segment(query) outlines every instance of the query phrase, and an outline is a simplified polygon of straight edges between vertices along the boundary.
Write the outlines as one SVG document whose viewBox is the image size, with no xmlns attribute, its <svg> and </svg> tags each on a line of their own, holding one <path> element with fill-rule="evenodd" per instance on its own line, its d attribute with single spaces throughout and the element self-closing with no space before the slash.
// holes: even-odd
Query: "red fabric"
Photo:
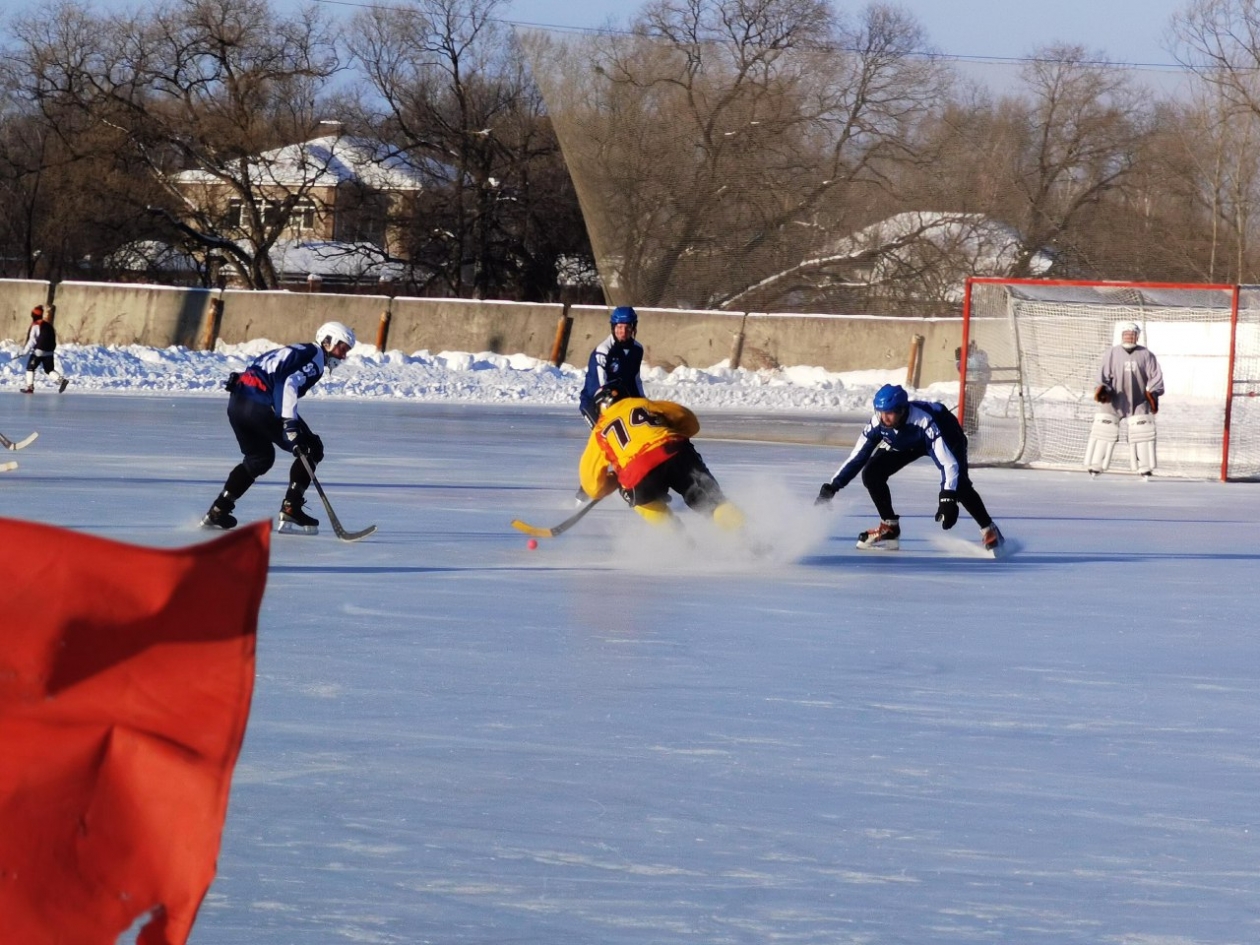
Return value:
<svg viewBox="0 0 1260 945">
<path fill-rule="evenodd" d="M 268 522 L 257 522 L 206 544 L 175 550 L 146 549 L 37 524 L 0 519 L 0 585 L 6 593 L 0 654 L 0 940 L 27 945 L 110 945 L 147 914 L 139 945 L 183 945 L 214 875 L 233 768 L 244 736 L 254 679 L 255 631 L 267 575 L 270 536 Z"/>
</svg>

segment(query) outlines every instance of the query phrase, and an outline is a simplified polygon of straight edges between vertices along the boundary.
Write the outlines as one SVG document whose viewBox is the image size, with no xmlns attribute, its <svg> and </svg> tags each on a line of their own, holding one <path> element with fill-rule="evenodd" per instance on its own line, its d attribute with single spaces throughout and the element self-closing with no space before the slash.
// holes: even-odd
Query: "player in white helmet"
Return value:
<svg viewBox="0 0 1260 945">
<path fill-rule="evenodd" d="M 1125 423 L 1132 469 L 1145 478 L 1150 477 L 1156 465 L 1156 431 L 1154 418 L 1164 391 L 1164 381 L 1158 360 L 1150 350 L 1138 343 L 1142 331 L 1136 322 L 1122 322 L 1115 327 L 1120 340 L 1106 352 L 1099 365 L 1094 398 L 1099 405 L 1092 423 L 1083 464 L 1092 476 L 1098 476 L 1109 467 L 1115 447 L 1119 440 L 1121 421 Z"/>
<path fill-rule="evenodd" d="M 227 414 L 244 459 L 230 473 L 223 488 L 202 521 L 204 528 L 232 529 L 238 522 L 232 514 L 237 500 L 274 464 L 276 444 L 293 454 L 288 487 L 282 503 L 276 530 L 317 535 L 319 522 L 303 510 L 305 490 L 310 486 L 310 475 L 298 454 L 304 454 L 313 469 L 325 456 L 322 441 L 298 415 L 298 402 L 332 367 L 342 361 L 355 344 L 355 333 L 341 322 L 327 322 L 317 329 L 314 343 L 301 343 L 275 349 L 260 356 L 242 374 L 232 374 L 226 386 L 231 393 Z"/>
</svg>

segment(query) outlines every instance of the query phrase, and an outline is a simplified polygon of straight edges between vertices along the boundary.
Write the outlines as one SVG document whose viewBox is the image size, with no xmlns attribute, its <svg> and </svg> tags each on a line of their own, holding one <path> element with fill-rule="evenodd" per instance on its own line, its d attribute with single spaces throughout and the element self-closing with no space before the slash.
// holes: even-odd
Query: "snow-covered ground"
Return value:
<svg viewBox="0 0 1260 945">
<path fill-rule="evenodd" d="M 876 384 L 896 376 L 788 378 L 713 372 L 648 379 L 651 392 L 712 413 L 757 415 L 802 435 L 769 442 L 706 437 L 697 445 L 771 552 L 760 557 L 687 514 L 687 536 L 656 534 L 612 498 L 566 534 L 529 551 L 511 518 L 552 524 L 569 514 L 585 427 L 575 411 L 577 373 L 484 357 L 391 355 L 356 357 L 303 403 L 303 414 L 329 447 L 319 475 L 346 527 L 381 526 L 364 542 L 276 535 L 259 630 L 257 690 L 229 809 L 218 875 L 191 938 L 194 945 L 293 945 L 297 943 L 604 945 L 815 943 L 819 945 L 1243 945 L 1260 939 L 1260 850 L 1258 843 L 1260 652 L 1253 596 L 1260 494 L 1255 485 L 992 469 L 976 471 L 977 486 L 1019 552 L 998 563 L 975 556 L 976 528 L 965 518 L 948 534 L 934 524 L 935 469 L 920 461 L 892 481 L 905 532 L 903 553 L 875 555 L 854 550 L 853 535 L 874 520 L 869 500 L 856 484 L 822 510 L 811 501 L 846 451 L 807 443 L 803 434 L 835 413 L 862 413 Z M 0 433 L 41 436 L 0 479 L 0 512 L 147 545 L 176 546 L 206 539 L 195 524 L 237 457 L 218 384 L 251 353 L 64 349 L 72 388 L 19 396 L 13 346 L 0 347 Z M 237 505 L 246 520 L 274 515 L 284 487 L 276 469 Z"/>
</svg>

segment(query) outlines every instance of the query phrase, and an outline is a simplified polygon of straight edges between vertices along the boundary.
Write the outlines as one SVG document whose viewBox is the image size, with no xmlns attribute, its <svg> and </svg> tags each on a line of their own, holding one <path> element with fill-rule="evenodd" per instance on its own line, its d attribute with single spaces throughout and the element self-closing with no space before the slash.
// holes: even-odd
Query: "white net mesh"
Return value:
<svg viewBox="0 0 1260 945">
<path fill-rule="evenodd" d="M 967 413 L 976 417 L 970 452 L 973 462 L 1081 469 L 1096 405 L 1093 399 L 1099 363 L 1109 347 L 1119 341 L 1118 326 L 1133 321 L 1142 328 L 1141 342 L 1158 357 L 1167 388 L 1157 418 L 1159 475 L 1199 478 L 1219 478 L 1226 449 L 1226 409 L 1230 405 L 1228 478 L 1260 477 L 1260 293 L 1260 289 L 1241 289 L 1236 333 L 1232 327 L 1233 286 L 1196 287 L 1147 284 L 1033 282 L 977 280 L 972 283 L 967 331 L 976 348 L 969 359 L 966 389 Z M 1120 472 L 1129 468 L 1125 423 L 1111 468 Z M 1234 339 L 1234 367 L 1231 379 L 1231 335 Z"/>
</svg>

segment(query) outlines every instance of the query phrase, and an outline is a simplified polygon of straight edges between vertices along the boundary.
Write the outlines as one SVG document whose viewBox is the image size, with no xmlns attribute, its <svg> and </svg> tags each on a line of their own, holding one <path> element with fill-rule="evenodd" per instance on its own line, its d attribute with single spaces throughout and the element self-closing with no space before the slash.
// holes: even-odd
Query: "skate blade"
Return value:
<svg viewBox="0 0 1260 945">
<path fill-rule="evenodd" d="M 203 517 L 200 523 L 200 527 L 205 530 L 222 531 L 230 530 L 233 526 L 227 526 L 210 521 L 208 517 Z"/>
<path fill-rule="evenodd" d="M 277 533 L 284 534 L 311 535 L 318 535 L 318 526 L 305 526 L 278 518 L 275 530 Z"/>
<path fill-rule="evenodd" d="M 876 541 L 865 541 L 859 540 L 856 544 L 857 549 L 870 551 L 895 551 L 899 550 L 899 539 L 887 539 Z"/>
</svg>

